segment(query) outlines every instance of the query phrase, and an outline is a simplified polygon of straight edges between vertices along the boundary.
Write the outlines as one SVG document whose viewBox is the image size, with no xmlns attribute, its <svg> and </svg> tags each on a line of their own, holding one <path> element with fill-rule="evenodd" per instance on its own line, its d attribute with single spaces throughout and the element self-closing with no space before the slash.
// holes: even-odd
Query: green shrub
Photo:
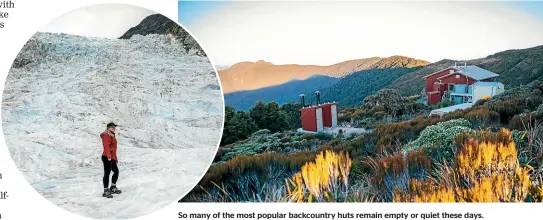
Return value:
<svg viewBox="0 0 543 220">
<path fill-rule="evenodd" d="M 376 144 L 378 147 L 377 149 L 384 147 L 393 145 L 397 143 L 405 143 L 413 140 L 417 138 L 421 131 L 422 131 L 428 126 L 437 124 L 437 123 L 442 121 L 442 119 L 438 117 L 434 117 L 426 118 L 422 117 L 418 117 L 411 120 L 393 123 L 379 125 L 375 128 L 374 132 L 377 138 Z"/>
<path fill-rule="evenodd" d="M 455 110 L 455 111 L 448 113 L 443 116 L 443 119 L 447 121 L 449 120 L 458 119 L 464 118 L 465 114 L 465 111 L 463 110 Z"/>
<path fill-rule="evenodd" d="M 215 163 L 222 163 L 240 155 L 255 155 L 267 152 L 277 152 L 285 154 L 290 154 L 298 152 L 316 149 L 319 146 L 334 139 L 333 135 L 322 133 L 297 135 L 296 133 L 288 131 L 284 132 L 272 133 L 265 128 L 254 133 L 246 140 L 237 142 L 237 143 L 221 147 L 217 157 L 214 160 Z"/>
<path fill-rule="evenodd" d="M 366 116 L 370 116 L 370 117 L 374 115 L 375 113 L 380 112 L 385 112 L 385 114 L 387 110 L 386 109 L 384 106 L 378 105 L 380 106 L 375 106 L 366 111 L 361 110 L 361 112 L 364 112 Z"/>
<path fill-rule="evenodd" d="M 533 122 L 532 114 L 528 113 L 529 114 L 521 114 L 513 116 L 509 122 L 508 127 L 512 129 L 519 130 L 525 130 L 530 127 L 530 126 Z"/>
<path fill-rule="evenodd" d="M 377 124 L 377 120 L 375 118 L 371 117 L 367 118 L 365 118 L 361 120 L 360 119 L 357 123 L 359 127 L 373 127 Z"/>
<path fill-rule="evenodd" d="M 322 132 L 318 132 L 315 136 L 315 138 L 317 138 L 319 140 L 329 141 L 333 139 L 334 137 L 333 135 Z"/>
<path fill-rule="evenodd" d="M 443 100 L 439 103 L 437 104 L 439 108 L 442 108 L 447 107 L 455 104 L 453 103 L 455 102 L 452 102 L 446 99 Z"/>
<path fill-rule="evenodd" d="M 428 149 L 431 158 L 440 161 L 444 160 L 448 161 L 452 160 L 457 148 L 454 142 L 456 136 L 459 134 L 472 132 L 471 123 L 464 119 L 455 119 L 449 121 L 437 123 L 436 125 L 429 126 L 423 130 L 417 139 L 407 144 L 404 151 L 407 152 L 423 148 Z"/>
<path fill-rule="evenodd" d="M 383 111 L 380 111 L 375 113 L 371 116 L 374 118 L 379 120 L 384 118 L 384 117 L 388 115 L 387 112 Z"/>
<path fill-rule="evenodd" d="M 536 110 L 543 102 L 543 98 L 540 90 L 531 88 L 531 87 L 523 86 L 519 87 L 506 90 L 505 92 L 487 101 L 484 105 L 488 107 L 491 111 L 495 111 L 499 114 L 501 123 L 507 125 L 514 116 L 520 114 L 524 113 L 528 113 Z"/>
<path fill-rule="evenodd" d="M 221 159 L 222 161 L 226 161 L 231 159 L 239 155 L 253 155 L 263 153 L 267 146 L 263 144 L 257 143 L 243 143 L 245 144 L 240 144 L 235 147 L 231 148 L 228 152 L 223 155 Z"/>
<path fill-rule="evenodd" d="M 266 136 L 272 133 L 271 132 L 271 131 L 267 129 L 263 129 L 259 130 L 255 132 L 250 136 L 254 137 Z"/>
<path fill-rule="evenodd" d="M 465 115 L 465 118 L 474 124 L 480 126 L 486 126 L 492 124 L 496 124 L 498 121 L 500 117 L 498 113 L 490 110 L 486 107 L 480 106 L 482 107 L 478 107 L 470 108 Z"/>
<path fill-rule="evenodd" d="M 282 137 L 280 141 L 282 142 L 280 143 L 287 143 L 292 141 L 292 138 L 289 136 L 284 136 L 286 137 Z"/>
</svg>

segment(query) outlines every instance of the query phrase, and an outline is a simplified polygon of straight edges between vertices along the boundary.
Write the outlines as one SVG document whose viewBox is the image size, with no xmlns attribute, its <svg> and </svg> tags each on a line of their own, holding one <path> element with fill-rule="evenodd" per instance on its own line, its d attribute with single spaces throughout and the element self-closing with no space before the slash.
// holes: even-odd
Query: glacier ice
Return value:
<svg viewBox="0 0 543 220">
<path fill-rule="evenodd" d="M 137 217 L 157 210 L 177 200 L 191 189 L 205 172 L 214 156 L 219 141 L 223 117 L 223 99 L 214 69 L 207 57 L 198 56 L 184 50 L 182 43 L 167 35 L 134 36 L 130 39 L 108 39 L 48 33 L 37 33 L 25 45 L 17 57 L 7 78 L 2 103 L 2 119 L 4 135 L 11 155 L 18 168 L 33 187 L 48 200 L 65 209 L 83 216 L 102 219 Z M 119 160 L 120 176 L 117 186 L 124 191 L 112 199 L 101 198 L 103 169 L 100 158 L 102 150 L 99 135 L 110 120 L 118 124 Z"/>
</svg>

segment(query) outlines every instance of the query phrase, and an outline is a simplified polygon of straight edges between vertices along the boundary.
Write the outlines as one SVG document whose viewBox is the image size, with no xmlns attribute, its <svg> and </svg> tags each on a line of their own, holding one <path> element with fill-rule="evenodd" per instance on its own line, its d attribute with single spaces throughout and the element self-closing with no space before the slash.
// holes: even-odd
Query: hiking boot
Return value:
<svg viewBox="0 0 543 220">
<path fill-rule="evenodd" d="M 109 189 L 111 194 L 121 194 L 121 190 L 120 190 L 115 186 L 114 185 L 109 188 L 111 189 Z"/>
<path fill-rule="evenodd" d="M 111 194 L 110 190 L 106 188 L 107 189 L 104 189 L 103 197 L 108 198 L 113 198 L 113 196 Z"/>
</svg>

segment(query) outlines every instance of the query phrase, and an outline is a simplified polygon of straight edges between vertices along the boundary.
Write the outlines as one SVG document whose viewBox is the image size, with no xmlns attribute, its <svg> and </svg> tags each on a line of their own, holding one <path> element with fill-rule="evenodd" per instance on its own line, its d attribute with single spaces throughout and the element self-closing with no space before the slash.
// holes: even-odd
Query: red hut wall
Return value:
<svg viewBox="0 0 543 220">
<path fill-rule="evenodd" d="M 323 123 L 324 127 L 332 127 L 332 119 L 331 104 L 324 104 L 322 107 L 323 119 Z"/>
<path fill-rule="evenodd" d="M 471 85 L 475 83 L 476 81 L 473 79 L 464 75 L 460 74 L 453 74 L 453 75 L 448 76 L 441 79 L 441 80 L 445 87 L 444 87 L 447 91 L 449 84 L 464 84 Z M 457 75 L 460 77 L 458 78 L 456 78 Z"/>
<path fill-rule="evenodd" d="M 317 131 L 316 112 L 316 108 L 305 108 L 300 110 L 301 112 L 302 125 L 302 129 L 308 131 L 312 131 L 316 132 Z"/>
<path fill-rule="evenodd" d="M 428 104 L 430 105 L 439 103 L 441 100 L 441 93 L 438 91 L 435 91 L 427 93 L 428 100 Z"/>
<path fill-rule="evenodd" d="M 453 68 L 448 68 L 446 69 L 441 71 L 425 78 L 426 82 L 426 92 L 429 92 L 434 91 L 434 83 L 438 81 L 437 78 L 444 76 L 448 74 L 450 74 L 450 70 Z"/>
</svg>

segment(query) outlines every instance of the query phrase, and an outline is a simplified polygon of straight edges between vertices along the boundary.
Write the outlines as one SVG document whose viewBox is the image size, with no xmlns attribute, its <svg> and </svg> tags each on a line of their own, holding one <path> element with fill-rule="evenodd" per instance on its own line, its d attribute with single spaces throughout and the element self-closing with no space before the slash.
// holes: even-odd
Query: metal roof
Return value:
<svg viewBox="0 0 543 220">
<path fill-rule="evenodd" d="M 456 70 L 455 67 L 447 67 L 447 68 L 434 72 L 423 77 L 423 78 L 427 78 L 428 77 L 436 74 L 441 72 L 452 68 L 452 69 Z"/>
<path fill-rule="evenodd" d="M 308 109 L 314 109 L 321 108 L 328 105 L 337 105 L 340 103 L 335 101 L 334 102 L 330 102 L 322 103 L 318 105 L 312 105 L 303 107 L 299 110 Z"/>
<path fill-rule="evenodd" d="M 482 80 L 491 78 L 499 76 L 499 75 L 495 73 L 479 67 L 471 65 L 472 66 L 457 66 L 449 67 L 445 69 L 431 74 L 424 77 L 422 78 L 425 78 L 435 74 L 451 68 L 455 71 L 446 75 L 442 76 L 436 79 L 441 79 L 456 74 L 461 74 L 469 77 L 475 80 Z"/>
<path fill-rule="evenodd" d="M 499 76 L 499 75 L 495 73 L 479 67 L 475 66 L 467 66 L 465 67 L 460 67 L 456 68 L 459 70 L 457 72 L 467 76 L 476 80 L 482 80 Z"/>
<path fill-rule="evenodd" d="M 473 103 L 462 103 L 464 104 L 460 104 L 447 107 L 433 110 L 431 111 L 430 115 L 443 115 L 447 113 L 452 112 L 456 110 L 461 110 L 466 109 L 472 107 Z"/>
<path fill-rule="evenodd" d="M 477 81 L 479 82 L 474 83 L 474 85 L 479 86 L 493 86 L 495 87 L 502 86 L 504 85 L 500 82 L 487 82 Z"/>
</svg>

